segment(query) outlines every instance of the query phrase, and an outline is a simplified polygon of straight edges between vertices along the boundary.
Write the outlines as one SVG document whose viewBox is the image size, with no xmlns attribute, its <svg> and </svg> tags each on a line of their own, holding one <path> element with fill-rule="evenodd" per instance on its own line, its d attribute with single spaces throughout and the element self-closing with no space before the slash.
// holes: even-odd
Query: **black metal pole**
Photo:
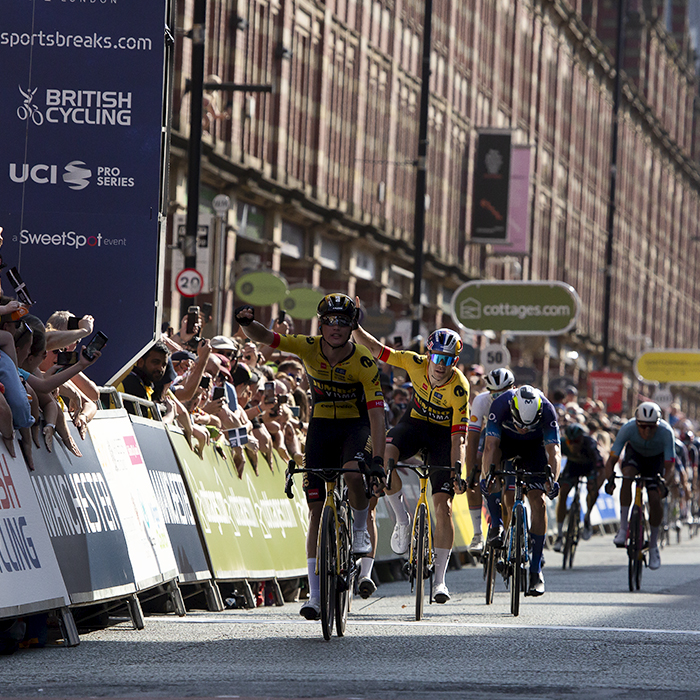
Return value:
<svg viewBox="0 0 700 700">
<path fill-rule="evenodd" d="M 621 74 L 623 62 L 625 35 L 626 0 L 619 0 L 618 9 L 617 42 L 613 101 L 610 182 L 608 218 L 608 232 L 606 245 L 605 268 L 603 339 L 603 367 L 609 367 L 610 345 L 611 300 L 614 230 L 616 207 L 617 160 L 618 146 L 618 115 L 621 98 L 622 87 Z"/>
<path fill-rule="evenodd" d="M 424 14 L 421 89 L 418 154 L 416 173 L 415 207 L 414 218 L 414 247 L 415 251 L 412 308 L 412 338 L 420 334 L 420 323 L 422 319 L 421 289 L 422 285 L 422 270 L 424 262 L 424 249 L 427 179 L 428 122 L 431 44 L 432 12 L 432 0 L 425 0 Z"/>
<path fill-rule="evenodd" d="M 185 268 L 196 268 L 196 250 L 198 221 L 201 153 L 204 68 L 205 37 L 206 31 L 206 0 L 195 0 L 191 35 L 192 43 L 191 93 L 190 116 L 190 132 L 188 158 L 187 206 L 186 229 L 183 252 Z M 181 305 L 181 317 L 185 315 L 192 300 L 182 296 Z"/>
</svg>

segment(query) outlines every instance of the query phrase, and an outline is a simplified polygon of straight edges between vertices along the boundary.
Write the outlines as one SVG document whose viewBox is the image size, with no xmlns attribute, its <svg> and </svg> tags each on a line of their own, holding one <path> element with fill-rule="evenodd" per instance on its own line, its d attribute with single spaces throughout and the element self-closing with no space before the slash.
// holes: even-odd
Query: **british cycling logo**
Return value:
<svg viewBox="0 0 700 700">
<path fill-rule="evenodd" d="M 108 90 L 88 90 L 48 88 L 40 91 L 39 87 L 25 89 L 17 85 L 23 102 L 16 109 L 16 116 L 23 121 L 31 122 L 38 126 L 46 124 L 55 124 L 89 126 L 117 126 L 130 127 L 132 122 L 132 92 Z M 42 98 L 44 104 L 39 104 Z"/>
<path fill-rule="evenodd" d="M 19 184 L 30 182 L 40 185 L 59 185 L 59 166 L 55 164 L 49 164 L 9 163 L 9 177 L 12 182 Z M 61 181 L 73 190 L 82 190 L 88 187 L 93 176 L 93 171 L 83 160 L 72 160 L 63 167 Z M 95 184 L 99 187 L 135 187 L 135 181 L 133 177 L 123 176 L 119 167 L 111 166 L 97 166 Z"/>
<path fill-rule="evenodd" d="M 470 297 L 460 302 L 460 310 L 459 314 L 462 319 L 473 320 L 480 319 L 482 314 L 481 303 L 476 299 Z"/>
</svg>

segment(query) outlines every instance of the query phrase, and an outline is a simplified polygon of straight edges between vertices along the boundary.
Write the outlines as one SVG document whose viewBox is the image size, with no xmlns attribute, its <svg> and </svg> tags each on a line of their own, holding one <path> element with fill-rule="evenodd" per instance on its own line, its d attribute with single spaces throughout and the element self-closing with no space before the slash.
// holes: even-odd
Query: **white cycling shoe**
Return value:
<svg viewBox="0 0 700 700">
<path fill-rule="evenodd" d="M 372 547 L 370 535 L 367 529 L 360 530 L 353 530 L 353 534 L 352 553 L 358 555 L 365 555 L 371 553 Z"/>
<path fill-rule="evenodd" d="M 439 604 L 443 604 L 450 600 L 451 596 L 445 583 L 440 583 L 435 586 L 433 597 L 434 601 Z"/>
<path fill-rule="evenodd" d="M 408 523 L 402 524 L 397 522 L 394 527 L 391 538 L 391 547 L 394 553 L 399 554 L 403 554 L 407 552 L 409 547 L 411 531 L 411 522 L 410 517 Z"/>
<path fill-rule="evenodd" d="M 472 540 L 469 545 L 468 548 L 469 553 L 473 555 L 482 555 L 484 548 L 484 540 L 482 532 L 474 535 Z"/>
<path fill-rule="evenodd" d="M 307 620 L 315 621 L 320 620 L 321 608 L 319 598 L 311 597 L 302 606 L 299 614 Z"/>
<path fill-rule="evenodd" d="M 649 551 L 649 561 L 648 566 L 650 570 L 655 570 L 659 568 L 661 564 L 659 548 L 657 547 L 652 547 Z"/>
</svg>

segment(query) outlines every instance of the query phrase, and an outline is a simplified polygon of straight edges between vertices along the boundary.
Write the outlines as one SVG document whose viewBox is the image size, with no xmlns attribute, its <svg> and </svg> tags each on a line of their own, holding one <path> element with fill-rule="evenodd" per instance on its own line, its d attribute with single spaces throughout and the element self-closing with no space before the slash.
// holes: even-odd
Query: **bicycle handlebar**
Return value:
<svg viewBox="0 0 700 700">
<path fill-rule="evenodd" d="M 467 483 L 461 478 L 462 470 L 462 464 L 459 460 L 451 467 L 440 465 L 414 464 L 403 462 L 396 462 L 392 459 L 388 460 L 387 480 L 387 488 L 390 489 L 392 477 L 394 470 L 400 467 L 410 469 L 416 472 L 424 472 L 426 477 L 429 472 L 446 470 L 455 473 L 453 478 L 461 489 L 466 489 Z"/>
<path fill-rule="evenodd" d="M 319 475 L 324 481 L 329 482 L 336 481 L 339 474 L 346 473 L 360 473 L 365 477 L 369 476 L 367 466 L 364 460 L 360 458 L 357 469 L 341 467 L 332 469 L 307 467 L 300 467 L 292 460 L 289 461 L 287 469 L 285 473 L 285 493 L 289 499 L 294 499 L 293 486 L 293 477 L 295 473 L 311 473 Z M 368 499 L 372 497 L 373 493 L 373 486 L 372 482 L 377 480 L 373 477 L 364 479 L 365 487 L 365 494 Z"/>
</svg>

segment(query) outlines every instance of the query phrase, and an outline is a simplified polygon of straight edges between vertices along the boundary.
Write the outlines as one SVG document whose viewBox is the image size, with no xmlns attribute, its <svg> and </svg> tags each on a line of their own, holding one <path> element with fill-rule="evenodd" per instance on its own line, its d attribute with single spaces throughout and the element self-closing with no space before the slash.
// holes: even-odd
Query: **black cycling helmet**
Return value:
<svg viewBox="0 0 700 700">
<path fill-rule="evenodd" d="M 589 434 L 589 431 L 587 427 L 579 423 L 570 423 L 565 427 L 564 431 L 567 441 L 574 442 L 580 439 Z"/>
<path fill-rule="evenodd" d="M 348 318 L 353 329 L 358 328 L 358 320 L 359 312 L 353 300 L 347 295 L 339 293 L 325 295 L 317 307 L 317 315 L 320 320 L 327 316 L 342 316 Z"/>
</svg>

